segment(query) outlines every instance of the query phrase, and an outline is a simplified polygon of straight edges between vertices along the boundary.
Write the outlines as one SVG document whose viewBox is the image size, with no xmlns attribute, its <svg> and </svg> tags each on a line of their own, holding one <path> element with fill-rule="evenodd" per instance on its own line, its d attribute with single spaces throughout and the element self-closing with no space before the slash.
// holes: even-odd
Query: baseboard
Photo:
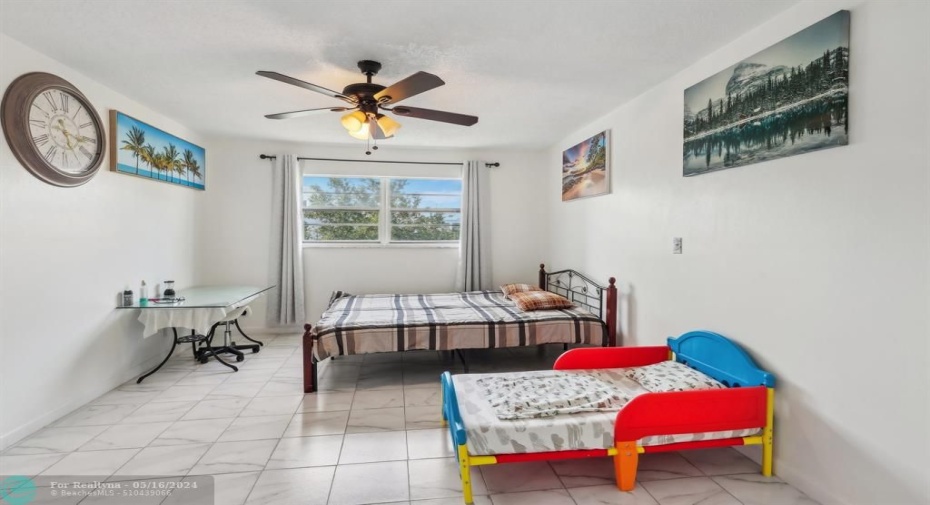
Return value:
<svg viewBox="0 0 930 505">
<path fill-rule="evenodd" d="M 803 492 L 813 499 L 824 505 L 854 505 L 844 500 L 833 492 L 825 488 L 820 481 L 810 474 L 802 472 L 795 471 L 789 466 L 776 461 L 774 467 L 775 475 L 784 481 Z"/>
<path fill-rule="evenodd" d="M 160 353 L 134 367 L 114 376 L 107 382 L 113 385 L 105 386 L 86 395 L 74 396 L 67 402 L 39 417 L 6 433 L 0 434 L 0 451 L 5 450 L 15 444 L 43 428 L 53 423 L 104 394 L 153 368 L 162 358 L 164 354 Z"/>
<path fill-rule="evenodd" d="M 243 331 L 248 334 L 276 336 L 281 335 L 303 335 L 303 329 L 298 327 L 259 327 L 243 326 Z"/>
<path fill-rule="evenodd" d="M 6 433 L 0 434 L 0 451 L 4 450 L 41 429 L 49 425 L 124 383 L 152 369 L 164 356 L 164 351 L 155 352 L 152 357 L 137 365 L 111 377 L 102 387 L 86 394 L 76 394 L 71 396 L 68 401 L 41 416 Z M 304 332 L 300 327 L 242 327 L 246 334 L 274 336 L 285 335 L 300 335 Z"/>
<path fill-rule="evenodd" d="M 809 475 L 805 473 L 792 471 L 791 467 L 777 460 L 777 457 L 774 466 L 774 472 L 777 477 L 788 483 L 818 501 L 823 505 L 851 505 L 823 487 L 820 480 L 809 478 Z M 735 449 L 761 466 L 761 446 L 736 446 Z"/>
</svg>

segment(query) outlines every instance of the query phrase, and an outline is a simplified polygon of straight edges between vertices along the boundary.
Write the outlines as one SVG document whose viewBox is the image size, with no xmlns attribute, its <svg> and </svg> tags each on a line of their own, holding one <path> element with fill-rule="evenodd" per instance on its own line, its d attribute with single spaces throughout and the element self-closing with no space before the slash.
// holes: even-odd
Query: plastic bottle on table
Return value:
<svg viewBox="0 0 930 505">
<path fill-rule="evenodd" d="M 141 283 L 140 291 L 140 295 L 139 302 L 140 306 L 145 306 L 148 304 L 147 291 L 147 287 L 144 279 Z"/>
</svg>

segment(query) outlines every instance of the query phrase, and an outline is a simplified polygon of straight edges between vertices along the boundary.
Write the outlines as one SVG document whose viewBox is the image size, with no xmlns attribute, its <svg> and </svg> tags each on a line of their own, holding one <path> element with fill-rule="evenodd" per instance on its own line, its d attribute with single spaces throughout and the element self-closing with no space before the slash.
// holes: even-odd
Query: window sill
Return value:
<svg viewBox="0 0 930 505">
<path fill-rule="evenodd" d="M 392 244 L 336 242 L 332 243 L 313 243 L 303 242 L 301 246 L 305 249 L 313 249 L 317 248 L 324 249 L 336 248 L 359 249 L 458 249 L 461 245 L 458 243 L 445 244 L 441 243 L 396 243 Z"/>
</svg>

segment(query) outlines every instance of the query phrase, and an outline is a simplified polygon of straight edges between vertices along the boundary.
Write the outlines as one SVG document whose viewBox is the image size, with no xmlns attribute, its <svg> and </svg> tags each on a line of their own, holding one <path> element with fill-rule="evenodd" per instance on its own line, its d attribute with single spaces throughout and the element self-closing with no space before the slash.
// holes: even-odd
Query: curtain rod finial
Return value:
<svg viewBox="0 0 930 505">
<path fill-rule="evenodd" d="M 492 162 L 494 163 L 485 163 L 486 167 L 499 167 L 501 163 L 497 162 Z"/>
</svg>

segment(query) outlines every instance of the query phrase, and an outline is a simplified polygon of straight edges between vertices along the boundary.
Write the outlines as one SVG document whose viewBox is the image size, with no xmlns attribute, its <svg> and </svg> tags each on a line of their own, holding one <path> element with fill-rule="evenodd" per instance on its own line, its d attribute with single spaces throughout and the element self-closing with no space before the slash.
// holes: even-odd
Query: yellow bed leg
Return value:
<svg viewBox="0 0 930 505">
<path fill-rule="evenodd" d="M 446 418 L 446 415 L 444 399 L 444 389 L 441 382 L 440 387 L 440 397 L 441 419 L 441 427 L 445 428 L 448 426 L 448 422 Z"/>
<path fill-rule="evenodd" d="M 616 442 L 617 453 L 614 457 L 614 464 L 616 483 L 617 487 L 622 491 L 632 491 L 635 486 L 635 481 L 638 463 L 638 452 L 635 440 L 626 442 Z"/>
<path fill-rule="evenodd" d="M 774 412 L 774 388 L 767 388 L 767 398 L 766 425 L 763 431 L 763 455 L 762 474 L 767 477 L 772 476 L 773 472 L 773 434 Z"/>
<path fill-rule="evenodd" d="M 467 449 L 467 445 L 463 444 L 458 446 L 458 460 L 460 472 L 460 476 L 462 483 L 462 487 L 465 504 L 473 504 L 473 500 L 470 476 L 470 464 Z"/>
</svg>

